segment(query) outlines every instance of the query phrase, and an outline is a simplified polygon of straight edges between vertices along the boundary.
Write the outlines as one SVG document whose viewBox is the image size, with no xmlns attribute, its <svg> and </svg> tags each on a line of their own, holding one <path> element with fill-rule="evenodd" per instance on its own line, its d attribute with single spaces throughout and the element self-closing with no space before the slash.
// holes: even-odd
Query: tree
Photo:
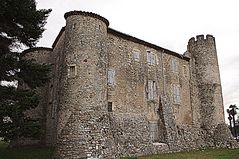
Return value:
<svg viewBox="0 0 239 159">
<path fill-rule="evenodd" d="M 227 109 L 228 117 L 230 130 L 232 133 L 232 124 L 231 119 L 232 121 L 232 116 L 230 111 L 231 110 Z"/>
<path fill-rule="evenodd" d="M 0 137 L 2 137 L 6 140 L 16 140 L 22 137 L 31 137 L 35 138 L 39 137 L 40 131 L 40 125 L 38 120 L 34 120 L 26 116 L 24 112 L 29 109 L 37 107 L 39 101 L 36 92 L 36 88 L 44 85 L 49 79 L 49 75 L 50 67 L 45 64 L 41 65 L 36 63 L 32 60 L 25 58 L 21 51 L 23 47 L 34 47 L 41 37 L 44 30 L 44 25 L 46 24 L 46 20 L 51 10 L 49 9 L 43 9 L 37 10 L 35 0 L 2 0 L 0 4 L 0 77 Z M 24 83 L 26 84 L 28 89 L 22 89 L 18 86 Z M 3 80 L 5 84 L 1 84 Z M 10 83 L 9 86 L 5 83 Z"/>
<path fill-rule="evenodd" d="M 237 136 L 236 126 L 235 117 L 236 113 L 237 115 L 237 111 L 236 110 L 238 109 L 236 105 L 230 105 L 228 110 L 227 108 L 227 111 L 230 117 L 231 115 L 233 123 L 234 136 Z"/>
</svg>

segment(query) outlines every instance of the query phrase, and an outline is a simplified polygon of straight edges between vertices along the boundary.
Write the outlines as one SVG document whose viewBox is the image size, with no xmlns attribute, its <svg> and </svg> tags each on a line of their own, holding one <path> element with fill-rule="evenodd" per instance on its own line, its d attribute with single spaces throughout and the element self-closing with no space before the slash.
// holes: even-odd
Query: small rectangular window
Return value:
<svg viewBox="0 0 239 159">
<path fill-rule="evenodd" d="M 173 99 L 175 104 L 180 104 L 181 102 L 181 98 L 180 85 L 178 84 L 174 84 L 173 87 Z"/>
<path fill-rule="evenodd" d="M 140 53 L 138 52 L 133 52 L 133 55 L 134 61 L 140 61 Z"/>
<path fill-rule="evenodd" d="M 112 102 L 108 102 L 108 112 L 112 112 L 113 111 L 112 108 Z"/>
<path fill-rule="evenodd" d="M 151 80 L 149 80 L 148 83 L 148 99 L 151 100 L 155 100 L 157 97 L 156 82 Z"/>
<path fill-rule="evenodd" d="M 75 74 L 75 66 L 70 66 L 70 74 L 73 75 Z"/>
<path fill-rule="evenodd" d="M 51 117 L 54 118 L 55 118 L 56 113 L 57 109 L 57 102 L 58 101 L 54 100 L 51 107 Z"/>
<path fill-rule="evenodd" d="M 73 23 L 72 28 L 73 29 L 77 28 L 76 27 L 76 23 Z"/>
<path fill-rule="evenodd" d="M 150 51 L 148 49 L 147 54 L 147 63 L 150 65 L 154 65 L 156 60 L 155 55 L 156 54 L 154 54 Z"/>
<path fill-rule="evenodd" d="M 112 85 L 111 86 L 115 84 L 115 70 L 113 69 L 109 69 L 108 72 L 108 85 Z"/>
<path fill-rule="evenodd" d="M 178 73 L 178 64 L 176 59 L 172 59 L 171 64 L 172 72 L 174 73 Z"/>
<path fill-rule="evenodd" d="M 69 65 L 68 68 L 68 77 L 71 78 L 76 76 L 76 66 L 74 63 L 73 65 Z"/>
</svg>

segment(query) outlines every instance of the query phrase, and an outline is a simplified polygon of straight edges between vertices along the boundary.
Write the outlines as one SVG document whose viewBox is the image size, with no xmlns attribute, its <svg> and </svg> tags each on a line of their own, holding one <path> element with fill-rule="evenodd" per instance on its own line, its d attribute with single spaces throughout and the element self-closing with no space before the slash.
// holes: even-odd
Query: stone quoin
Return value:
<svg viewBox="0 0 239 159">
<path fill-rule="evenodd" d="M 45 131 L 45 135 L 42 140 L 46 146 L 56 146 L 55 159 L 101 159 L 112 159 L 127 156 L 136 156 L 167 152 L 213 147 L 233 147 L 237 146 L 232 138 L 224 120 L 222 93 L 215 39 L 212 35 L 200 35 L 189 40 L 187 50 L 183 55 L 109 28 L 108 20 L 94 13 L 79 11 L 72 11 L 65 14 L 66 26 L 62 28 L 51 48 L 33 48 L 25 51 L 28 58 L 33 58 L 39 63 L 47 63 L 52 65 L 51 80 L 46 86 L 39 88 L 42 99 L 37 109 L 32 111 L 40 111 Z"/>
</svg>

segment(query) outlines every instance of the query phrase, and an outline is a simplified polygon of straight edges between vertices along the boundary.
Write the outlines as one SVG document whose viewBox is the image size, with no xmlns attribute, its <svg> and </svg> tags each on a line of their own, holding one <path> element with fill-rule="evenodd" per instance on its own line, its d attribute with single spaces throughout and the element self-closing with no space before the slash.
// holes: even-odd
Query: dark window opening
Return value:
<svg viewBox="0 0 239 159">
<path fill-rule="evenodd" d="M 108 102 L 108 112 L 112 112 L 112 102 Z"/>
<path fill-rule="evenodd" d="M 77 28 L 76 27 L 76 23 L 73 23 L 72 28 L 73 29 Z"/>
<path fill-rule="evenodd" d="M 76 75 L 76 66 L 75 65 L 71 65 L 70 67 L 69 65 L 69 77 L 75 77 Z"/>
</svg>

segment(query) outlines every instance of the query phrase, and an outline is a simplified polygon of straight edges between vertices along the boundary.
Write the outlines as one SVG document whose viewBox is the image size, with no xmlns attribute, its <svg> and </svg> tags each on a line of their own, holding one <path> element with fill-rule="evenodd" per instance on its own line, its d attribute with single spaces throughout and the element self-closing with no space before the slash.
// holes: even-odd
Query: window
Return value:
<svg viewBox="0 0 239 159">
<path fill-rule="evenodd" d="M 108 102 L 108 112 L 112 112 L 113 111 L 112 108 L 112 102 Z"/>
<path fill-rule="evenodd" d="M 109 69 L 108 72 L 108 85 L 114 85 L 115 83 L 115 70 L 113 69 Z"/>
<path fill-rule="evenodd" d="M 149 80 L 148 83 L 148 99 L 151 100 L 155 100 L 157 97 L 156 82 L 151 80 Z"/>
<path fill-rule="evenodd" d="M 74 63 L 73 65 L 69 65 L 68 68 L 68 77 L 70 78 L 75 77 L 77 72 L 76 71 L 76 66 Z"/>
<path fill-rule="evenodd" d="M 173 87 L 173 100 L 175 104 L 180 104 L 181 102 L 181 98 L 180 85 L 178 84 L 174 84 Z"/>
<path fill-rule="evenodd" d="M 73 29 L 77 28 L 76 27 L 76 23 L 73 23 L 72 28 Z"/>
<path fill-rule="evenodd" d="M 172 72 L 174 73 L 178 73 L 178 64 L 176 59 L 172 59 L 171 64 Z"/>
<path fill-rule="evenodd" d="M 134 61 L 140 61 L 140 51 L 136 49 L 134 49 L 133 52 L 133 57 Z"/>
<path fill-rule="evenodd" d="M 54 118 L 55 118 L 56 113 L 57 109 L 57 101 L 55 99 L 52 104 L 51 111 L 51 117 Z"/>
<path fill-rule="evenodd" d="M 154 65 L 155 63 L 155 59 L 156 59 L 154 54 L 150 51 L 148 49 L 147 54 L 147 63 L 150 65 Z"/>
<path fill-rule="evenodd" d="M 140 57 L 140 53 L 139 50 L 134 50 L 133 53 L 133 57 L 134 61 L 139 61 L 140 59 L 139 55 Z"/>
</svg>

